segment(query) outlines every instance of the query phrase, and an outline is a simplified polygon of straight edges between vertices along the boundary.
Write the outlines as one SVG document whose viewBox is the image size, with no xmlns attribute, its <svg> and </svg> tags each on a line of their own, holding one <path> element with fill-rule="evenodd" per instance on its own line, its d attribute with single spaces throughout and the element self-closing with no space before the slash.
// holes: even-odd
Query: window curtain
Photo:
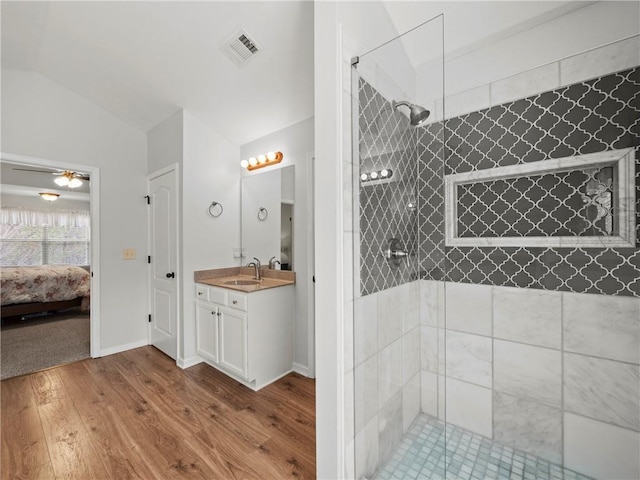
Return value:
<svg viewBox="0 0 640 480">
<path fill-rule="evenodd" d="M 55 210 L 49 211 L 18 207 L 2 207 L 0 210 L 0 224 L 4 225 L 39 226 L 84 227 L 90 227 L 90 212 L 83 210 L 76 211 L 68 210 Z"/>
</svg>

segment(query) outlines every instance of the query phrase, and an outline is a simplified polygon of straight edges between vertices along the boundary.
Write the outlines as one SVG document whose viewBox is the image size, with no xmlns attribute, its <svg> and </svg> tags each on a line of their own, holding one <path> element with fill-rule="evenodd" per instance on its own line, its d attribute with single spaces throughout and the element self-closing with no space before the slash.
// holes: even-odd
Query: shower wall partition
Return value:
<svg viewBox="0 0 640 480">
<path fill-rule="evenodd" d="M 534 78 L 544 71 L 560 71 L 556 88 L 531 92 L 526 81 L 501 81 L 486 85 L 494 101 L 475 111 L 452 111 L 470 91 L 444 99 L 442 17 L 438 17 L 407 34 L 357 58 L 352 69 L 354 266 L 353 357 L 355 478 L 640 478 L 640 223 L 636 212 L 640 212 L 640 96 L 639 37 L 633 37 L 520 74 Z M 406 44 L 416 41 L 431 48 L 426 76 L 416 75 L 415 82 L 389 75 Z M 406 100 L 432 110 L 426 126 L 411 127 L 402 106 L 394 109 L 393 101 Z M 595 58 L 616 58 L 614 62 L 589 63 Z"/>
</svg>

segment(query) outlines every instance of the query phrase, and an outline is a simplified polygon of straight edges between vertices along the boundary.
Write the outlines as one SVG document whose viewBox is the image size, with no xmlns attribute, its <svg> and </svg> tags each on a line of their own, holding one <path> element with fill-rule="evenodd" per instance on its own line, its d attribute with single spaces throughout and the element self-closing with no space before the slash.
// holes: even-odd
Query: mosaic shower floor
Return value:
<svg viewBox="0 0 640 480">
<path fill-rule="evenodd" d="M 406 434 L 392 458 L 376 473 L 375 480 L 407 480 L 412 479 L 429 480 L 483 480 L 487 479 L 510 480 L 593 480 L 588 477 L 538 457 L 497 443 L 486 437 L 443 422 L 429 415 L 420 415 Z"/>
</svg>

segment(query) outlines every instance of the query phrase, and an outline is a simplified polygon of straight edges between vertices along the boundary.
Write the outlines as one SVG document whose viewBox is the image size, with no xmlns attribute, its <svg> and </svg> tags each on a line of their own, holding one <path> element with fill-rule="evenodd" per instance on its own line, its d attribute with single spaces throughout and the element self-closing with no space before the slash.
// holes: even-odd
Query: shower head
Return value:
<svg viewBox="0 0 640 480">
<path fill-rule="evenodd" d="M 409 117 L 411 126 L 420 126 L 426 121 L 430 114 L 430 112 L 423 107 L 410 103 L 407 101 L 392 101 L 392 106 L 395 110 L 400 106 L 405 106 L 409 108 L 410 112 Z"/>
</svg>

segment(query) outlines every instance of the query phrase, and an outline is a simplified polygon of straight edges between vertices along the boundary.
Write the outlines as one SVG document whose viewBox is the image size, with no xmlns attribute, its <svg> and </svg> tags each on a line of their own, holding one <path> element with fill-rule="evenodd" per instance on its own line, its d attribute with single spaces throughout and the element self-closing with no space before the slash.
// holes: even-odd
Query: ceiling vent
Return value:
<svg viewBox="0 0 640 480">
<path fill-rule="evenodd" d="M 250 36 L 244 29 L 240 29 L 219 48 L 232 62 L 241 67 L 258 54 L 261 50 L 257 43 Z"/>
</svg>

